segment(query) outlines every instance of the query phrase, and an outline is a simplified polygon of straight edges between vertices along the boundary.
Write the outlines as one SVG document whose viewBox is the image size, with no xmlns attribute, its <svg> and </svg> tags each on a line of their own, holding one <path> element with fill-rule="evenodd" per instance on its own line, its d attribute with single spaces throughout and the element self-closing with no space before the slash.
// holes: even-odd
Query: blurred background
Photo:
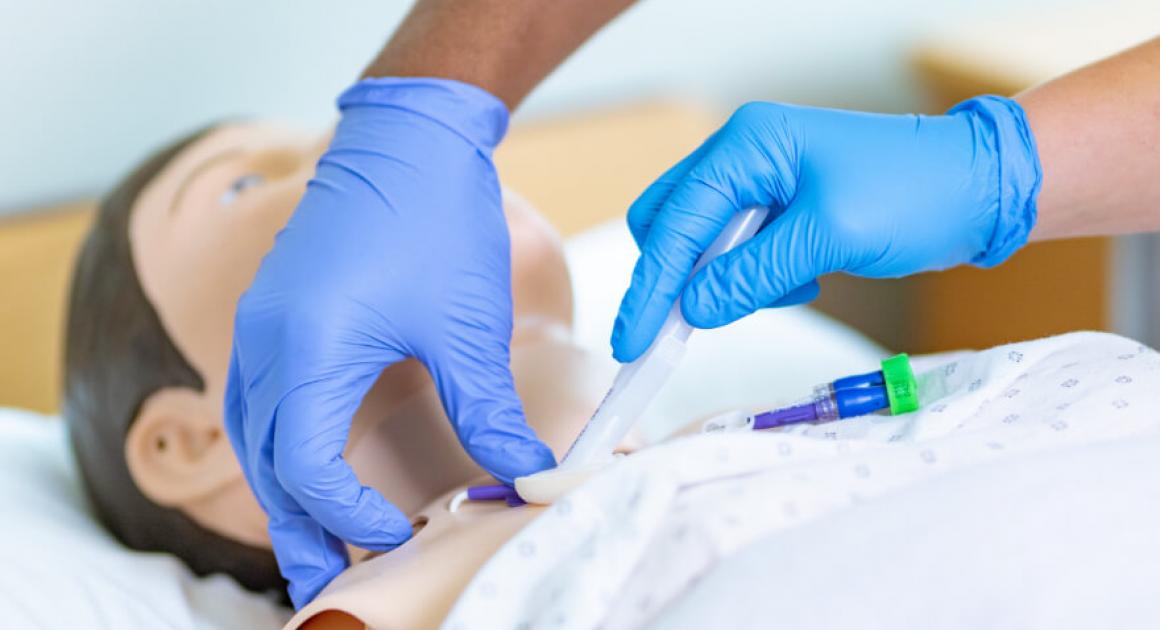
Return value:
<svg viewBox="0 0 1160 630">
<path fill-rule="evenodd" d="M 513 133 L 497 158 L 504 181 L 534 201 L 566 235 L 621 216 L 635 195 L 664 168 L 695 146 L 737 106 L 754 98 L 885 111 L 941 112 L 956 101 L 983 92 L 1010 94 L 1160 33 L 1160 3 L 1134 0 L 877 0 L 817 0 L 798 2 L 767 0 L 644 0 L 599 34 L 535 91 L 515 119 Z M 92 202 L 140 158 L 169 139 L 222 118 L 262 116 L 320 130 L 334 121 L 333 98 L 358 75 L 411 5 L 403 0 L 350 0 L 341 3 L 231 2 L 216 0 L 193 3 L 60 0 L 46 3 L 5 3 L 0 33 L 0 237 L 0 404 L 55 409 L 61 306 L 73 250 L 87 223 Z M 826 279 L 817 307 L 891 349 L 913 352 L 984 346 L 1083 328 L 1115 330 L 1155 344 L 1160 301 L 1156 274 L 1160 251 L 1150 236 L 1125 239 L 1087 239 L 1032 246 L 996 271 L 962 270 L 874 283 L 840 276 Z"/>
</svg>

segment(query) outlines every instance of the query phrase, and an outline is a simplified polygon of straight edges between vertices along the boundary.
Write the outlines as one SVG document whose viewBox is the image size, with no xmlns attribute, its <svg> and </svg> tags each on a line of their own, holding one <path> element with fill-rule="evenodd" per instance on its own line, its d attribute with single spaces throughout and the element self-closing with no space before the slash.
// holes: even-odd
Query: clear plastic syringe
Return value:
<svg viewBox="0 0 1160 630">
<path fill-rule="evenodd" d="M 557 468 L 517 480 L 517 490 L 524 499 L 535 502 L 549 502 L 555 498 L 536 490 L 549 484 L 534 483 L 538 479 L 546 482 L 549 475 L 558 478 L 572 471 L 591 471 L 612 460 L 614 450 L 642 415 L 683 357 L 692 328 L 684 319 L 678 297 L 651 346 L 637 359 L 621 367 L 610 389 Z M 686 282 L 710 261 L 752 237 L 760 228 L 768 213 L 767 208 L 755 207 L 736 214 L 698 260 Z"/>
</svg>

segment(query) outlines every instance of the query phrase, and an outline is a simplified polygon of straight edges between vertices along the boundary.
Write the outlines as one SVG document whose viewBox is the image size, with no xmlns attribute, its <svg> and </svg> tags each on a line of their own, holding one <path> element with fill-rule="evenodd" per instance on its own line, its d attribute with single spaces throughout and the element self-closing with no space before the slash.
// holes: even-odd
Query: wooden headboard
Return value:
<svg viewBox="0 0 1160 630">
<path fill-rule="evenodd" d="M 700 108 L 683 104 L 660 102 L 633 105 L 516 126 L 495 158 L 504 183 L 530 199 L 566 236 L 606 220 L 622 217 L 628 205 L 650 181 L 702 141 L 722 120 Z M 81 202 L 0 220 L 0 406 L 14 406 L 50 412 L 58 407 L 65 297 L 74 253 L 89 224 L 93 202 Z"/>
<path fill-rule="evenodd" d="M 93 203 L 78 203 L 42 210 L 37 213 L 0 220 L 0 406 L 17 406 L 44 411 L 55 411 L 58 395 L 65 297 L 74 253 L 90 221 Z"/>
</svg>

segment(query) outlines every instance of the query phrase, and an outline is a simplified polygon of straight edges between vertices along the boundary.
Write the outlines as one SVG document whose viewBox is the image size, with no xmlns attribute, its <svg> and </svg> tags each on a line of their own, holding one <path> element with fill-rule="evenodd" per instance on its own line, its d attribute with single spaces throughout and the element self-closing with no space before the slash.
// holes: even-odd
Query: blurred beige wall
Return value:
<svg viewBox="0 0 1160 630">
<path fill-rule="evenodd" d="M 60 0 L 53 2 L 9 2 L 4 7 L 0 33 L 0 85 L 8 97 L 0 101 L 0 213 L 98 195 L 140 156 L 184 132 L 227 117 L 250 116 L 284 119 L 319 129 L 334 120 L 334 98 L 360 72 L 410 5 L 412 0 L 349 0 L 339 3 L 286 3 L 280 0 L 165 2 Z M 1047 14 L 1068 6 L 1098 4 L 1093 0 L 817 0 L 642 0 L 585 46 L 531 95 L 519 116 L 536 118 L 658 97 L 672 97 L 705 103 L 723 113 L 750 99 L 767 99 L 899 111 L 916 107 L 916 88 L 905 57 L 912 42 L 943 27 L 983 16 L 999 17 L 1031 9 Z"/>
</svg>

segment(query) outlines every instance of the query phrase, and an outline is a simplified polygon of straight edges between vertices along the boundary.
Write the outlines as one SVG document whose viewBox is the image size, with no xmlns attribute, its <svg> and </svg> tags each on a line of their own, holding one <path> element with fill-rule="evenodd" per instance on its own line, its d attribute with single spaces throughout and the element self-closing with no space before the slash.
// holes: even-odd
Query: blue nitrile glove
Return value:
<svg viewBox="0 0 1160 630">
<path fill-rule="evenodd" d="M 1041 173 L 1035 142 L 1021 106 L 1010 99 L 988 96 L 965 101 L 943 116 L 885 115 L 759 103 L 744 105 L 712 137 L 648 188 L 629 210 L 628 223 L 641 252 L 611 335 L 614 355 L 620 362 L 636 359 L 651 343 L 698 257 L 737 210 L 757 205 L 773 208 L 773 218 L 753 239 L 707 266 L 687 283 L 681 309 L 691 325 L 704 328 L 719 327 L 764 307 L 808 301 L 818 294 L 817 277 L 837 270 L 867 277 L 896 277 L 968 263 L 986 267 L 999 264 L 1025 243 L 1034 224 Z"/>
<path fill-rule="evenodd" d="M 333 140 L 297 208 L 238 305 L 225 405 L 226 427 L 248 481 L 267 514 L 274 551 L 296 607 L 304 606 L 349 563 L 342 540 L 369 550 L 388 551 L 405 541 L 413 532 L 406 516 L 375 490 L 361 485 L 343 456 L 354 411 L 384 368 L 407 357 L 416 357 L 427 367 L 463 447 L 478 464 L 504 482 L 555 465 L 552 453 L 527 426 L 508 365 L 512 321 L 510 245 L 492 151 L 505 132 L 509 113 L 500 101 L 477 87 L 438 79 L 375 79 L 359 82 L 338 99 L 342 115 Z"/>
</svg>

